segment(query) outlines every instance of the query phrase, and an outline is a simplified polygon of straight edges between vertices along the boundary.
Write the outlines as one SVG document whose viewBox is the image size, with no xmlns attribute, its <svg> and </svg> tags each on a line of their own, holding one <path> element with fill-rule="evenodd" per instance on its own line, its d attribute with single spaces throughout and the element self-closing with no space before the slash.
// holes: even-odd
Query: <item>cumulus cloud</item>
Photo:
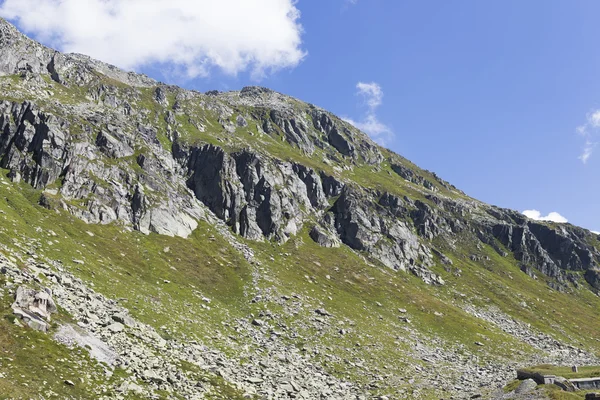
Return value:
<svg viewBox="0 0 600 400">
<path fill-rule="evenodd" d="M 393 136 L 392 130 L 378 119 L 377 114 L 377 110 L 383 101 L 383 91 L 379 84 L 372 82 L 369 83 L 359 82 L 356 86 L 358 96 L 362 98 L 367 109 L 365 116 L 360 120 L 356 120 L 349 118 L 344 118 L 345 121 L 351 124 L 360 130 L 368 134 L 377 142 L 382 145 L 386 145 L 387 141 Z"/>
<path fill-rule="evenodd" d="M 600 109 L 591 112 L 586 115 L 586 123 L 576 128 L 577 133 L 583 137 L 585 141 L 582 152 L 578 158 L 585 164 L 586 164 L 592 155 L 598 143 L 597 141 L 597 137 L 600 132 Z"/>
<path fill-rule="evenodd" d="M 17 22 L 23 30 L 61 51 L 82 53 L 129 70 L 152 63 L 172 64 L 176 69 L 183 69 L 189 77 L 206 76 L 215 68 L 232 75 L 249 70 L 256 79 L 276 70 L 296 67 L 306 54 L 302 47 L 302 28 L 299 22 L 300 12 L 295 6 L 296 0 L 88 0 L 5 0 L 0 6 L 0 16 Z"/>
<path fill-rule="evenodd" d="M 556 212 L 550 212 L 547 216 L 543 216 L 541 212 L 537 210 L 526 210 L 521 213 L 531 219 L 541 221 L 549 221 L 559 223 L 566 223 L 569 221 L 560 214 Z"/>
</svg>

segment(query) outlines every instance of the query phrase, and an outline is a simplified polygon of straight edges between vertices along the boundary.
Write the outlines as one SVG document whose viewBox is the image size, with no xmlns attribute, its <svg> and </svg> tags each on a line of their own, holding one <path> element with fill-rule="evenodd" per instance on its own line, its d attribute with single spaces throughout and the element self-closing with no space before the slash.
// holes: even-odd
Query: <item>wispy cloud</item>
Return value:
<svg viewBox="0 0 600 400">
<path fill-rule="evenodd" d="M 363 82 L 358 82 L 356 86 L 358 96 L 362 98 L 367 109 L 367 112 L 361 120 L 356 120 L 345 117 L 344 120 L 367 134 L 378 143 L 385 146 L 392 137 L 393 133 L 390 127 L 380 121 L 377 116 L 377 109 L 383 104 L 383 91 L 380 85 L 374 82 L 367 83 Z"/>
<path fill-rule="evenodd" d="M 589 159 L 592 155 L 595 148 L 597 144 L 597 142 L 593 142 L 589 139 L 587 139 L 584 146 L 583 150 L 581 154 L 578 158 L 585 164 Z"/>
<path fill-rule="evenodd" d="M 600 108 L 587 114 L 585 123 L 576 129 L 577 133 L 584 138 L 585 142 L 582 152 L 578 158 L 585 164 L 586 164 L 592 155 L 598 143 L 597 136 L 600 132 Z"/>
<path fill-rule="evenodd" d="M 220 0 L 168 0 L 5 0 L 0 2 L 0 16 L 17 22 L 23 30 L 46 43 L 63 51 L 82 53 L 127 69 L 134 69 L 144 65 L 159 63 L 176 70 L 182 70 L 188 77 L 207 76 L 214 68 L 232 75 L 249 70 L 255 78 L 259 78 L 275 70 L 296 67 L 307 53 L 302 49 L 302 27 L 300 23 L 300 13 L 296 6 L 296 0 Z"/>
<path fill-rule="evenodd" d="M 560 223 L 567 223 L 568 221 L 566 218 L 557 212 L 550 212 L 547 216 L 543 216 L 541 212 L 537 210 L 526 210 L 521 213 L 531 219 L 541 221 L 548 221 Z"/>
<path fill-rule="evenodd" d="M 382 104 L 383 92 L 379 84 L 374 82 L 368 83 L 360 82 L 355 86 L 358 90 L 358 94 L 363 97 L 366 103 L 370 109 L 370 111 L 374 113 L 377 108 Z"/>
</svg>

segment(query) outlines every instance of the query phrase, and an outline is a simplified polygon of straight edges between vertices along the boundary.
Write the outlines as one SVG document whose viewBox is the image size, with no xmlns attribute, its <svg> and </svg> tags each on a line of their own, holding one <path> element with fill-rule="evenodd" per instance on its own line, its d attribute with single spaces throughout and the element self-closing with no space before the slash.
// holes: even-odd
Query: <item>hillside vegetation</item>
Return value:
<svg viewBox="0 0 600 400">
<path fill-rule="evenodd" d="M 0 221 L 0 398 L 159 398 L 168 399 L 305 398 L 457 398 L 502 396 L 517 368 L 534 365 L 599 365 L 600 241 L 596 234 L 572 225 L 531 221 L 519 213 L 478 202 L 438 176 L 373 143 L 365 134 L 323 109 L 264 88 L 249 87 L 237 92 L 200 93 L 165 85 L 78 55 L 60 54 L 28 39 L 0 20 Z M 58 309 L 49 322 L 49 332 L 38 332 L 14 315 L 12 306 L 19 286 L 50 291 Z M 542 396 L 562 396 L 542 386 Z"/>
</svg>

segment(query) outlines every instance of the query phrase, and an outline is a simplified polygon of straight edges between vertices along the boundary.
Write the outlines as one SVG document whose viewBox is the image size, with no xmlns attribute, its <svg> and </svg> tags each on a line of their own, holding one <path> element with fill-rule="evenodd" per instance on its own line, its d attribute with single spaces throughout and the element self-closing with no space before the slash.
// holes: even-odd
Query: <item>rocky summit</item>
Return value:
<svg viewBox="0 0 600 400">
<path fill-rule="evenodd" d="M 245 87 L 241 91 L 200 93 L 164 84 L 77 54 L 62 54 L 29 39 L 4 20 L 0 24 L 0 398 L 30 399 L 376 399 L 551 398 L 557 388 L 511 384 L 519 368 L 541 364 L 599 366 L 600 237 L 574 225 L 534 221 L 517 212 L 479 202 L 436 175 L 375 144 L 368 136 L 326 110 L 262 87 Z"/>
</svg>

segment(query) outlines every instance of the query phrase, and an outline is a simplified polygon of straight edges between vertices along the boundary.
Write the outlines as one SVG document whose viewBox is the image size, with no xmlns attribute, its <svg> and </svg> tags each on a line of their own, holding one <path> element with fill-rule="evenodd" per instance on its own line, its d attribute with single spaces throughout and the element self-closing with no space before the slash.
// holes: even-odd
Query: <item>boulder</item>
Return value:
<svg viewBox="0 0 600 400">
<path fill-rule="evenodd" d="M 515 389 L 515 394 L 527 394 L 533 392 L 536 388 L 538 384 L 532 379 L 527 379 L 523 381 L 522 381 L 519 386 Z"/>
<path fill-rule="evenodd" d="M 118 322 L 116 322 L 108 326 L 108 330 L 112 333 L 118 333 L 123 331 L 124 329 L 124 325 Z"/>
<path fill-rule="evenodd" d="M 335 234 L 327 231 L 323 228 L 317 225 L 312 228 L 309 235 L 312 239 L 318 244 L 323 247 L 331 248 L 340 246 L 340 241 Z"/>
<path fill-rule="evenodd" d="M 39 331 L 46 332 L 48 328 L 51 314 L 57 312 L 57 308 L 52 298 L 50 289 L 46 289 L 39 291 L 21 285 L 17 290 L 15 296 L 15 300 L 12 305 L 13 313 L 31 328 Z"/>
<path fill-rule="evenodd" d="M 112 319 L 116 322 L 122 324 L 126 326 L 130 326 L 131 327 L 136 325 L 136 321 L 131 317 L 128 315 L 124 313 L 117 313 L 112 316 Z"/>
</svg>

